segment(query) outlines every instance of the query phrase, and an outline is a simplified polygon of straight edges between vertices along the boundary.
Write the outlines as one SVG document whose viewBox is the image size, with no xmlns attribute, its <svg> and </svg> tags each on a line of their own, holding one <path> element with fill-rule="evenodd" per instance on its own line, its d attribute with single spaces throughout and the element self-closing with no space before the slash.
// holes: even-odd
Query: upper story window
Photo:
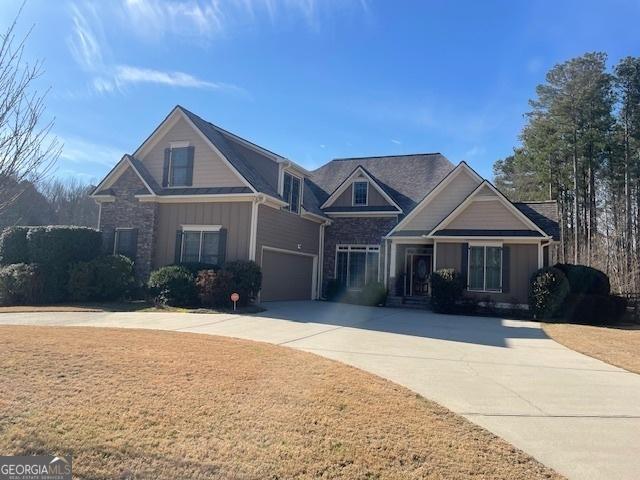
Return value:
<svg viewBox="0 0 640 480">
<path fill-rule="evenodd" d="M 468 290 L 500 292 L 502 289 L 502 247 L 486 245 L 476 246 L 471 245 L 468 249 L 469 253 Z"/>
<path fill-rule="evenodd" d="M 355 181 L 352 186 L 353 190 L 353 206 L 366 206 L 368 203 L 368 182 L 364 181 Z"/>
<path fill-rule="evenodd" d="M 165 154 L 163 176 L 163 186 L 179 187 L 180 186 L 191 186 L 193 182 L 193 169 L 194 147 L 190 146 L 179 146 L 173 145 L 169 148 L 165 149 Z"/>
<path fill-rule="evenodd" d="M 283 185 L 283 199 L 289 204 L 284 209 L 294 213 L 299 213 L 301 197 L 301 179 L 286 172 L 284 172 Z"/>
</svg>

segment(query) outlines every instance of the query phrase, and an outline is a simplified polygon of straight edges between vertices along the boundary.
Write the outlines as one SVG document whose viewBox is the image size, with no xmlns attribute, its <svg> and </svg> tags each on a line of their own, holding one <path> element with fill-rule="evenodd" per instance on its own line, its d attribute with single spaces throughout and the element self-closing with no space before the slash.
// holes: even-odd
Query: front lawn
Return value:
<svg viewBox="0 0 640 480">
<path fill-rule="evenodd" d="M 361 479 L 485 478 L 524 479 L 560 478 L 557 474 L 495 436 L 447 410 L 399 386 L 346 365 L 296 350 L 259 343 L 203 335 L 155 331 L 87 328 L 0 326 L 0 380 L 4 388 L 0 400 L 0 451 L 6 455 L 72 452 L 75 477 L 103 479 L 151 478 L 172 479 L 356 478 Z"/>
<path fill-rule="evenodd" d="M 640 373 L 640 325 L 614 326 L 593 326 L 573 324 L 544 324 L 544 330 L 549 336 L 558 342 L 574 350 L 635 373 Z"/>
<path fill-rule="evenodd" d="M 244 307 L 238 307 L 236 311 L 231 308 L 224 309 L 157 306 L 150 302 L 142 300 L 136 301 L 104 302 L 67 303 L 48 305 L 32 305 L 0 306 L 0 313 L 23 313 L 46 312 L 166 312 L 189 313 L 227 313 L 250 314 L 259 313 L 266 310 L 258 305 L 248 305 Z"/>
</svg>

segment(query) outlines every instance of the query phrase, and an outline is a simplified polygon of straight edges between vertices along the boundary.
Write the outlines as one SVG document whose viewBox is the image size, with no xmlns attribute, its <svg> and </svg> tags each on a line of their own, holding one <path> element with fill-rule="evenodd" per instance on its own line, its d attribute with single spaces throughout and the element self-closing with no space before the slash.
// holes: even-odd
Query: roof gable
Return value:
<svg viewBox="0 0 640 480">
<path fill-rule="evenodd" d="M 482 230 L 480 229 L 511 231 L 533 231 L 545 237 L 549 235 L 545 232 L 513 204 L 487 180 L 483 180 L 473 192 L 446 217 L 433 228 L 429 236 L 437 236 L 437 232 L 445 230 L 459 231 L 464 230 Z"/>
<path fill-rule="evenodd" d="M 364 168 L 359 164 L 353 171 L 331 194 L 322 205 L 321 208 L 324 209 L 331 207 L 352 185 L 356 181 L 367 181 L 370 186 L 374 188 L 387 203 L 389 205 L 395 208 L 399 212 L 403 211 L 400 207 L 386 191 L 383 188 L 379 182 Z"/>
<path fill-rule="evenodd" d="M 158 190 L 158 186 L 151 176 L 142 165 L 129 155 L 125 154 L 121 159 L 95 188 L 91 195 L 96 196 L 110 195 L 109 190 L 126 171 L 130 169 L 139 177 L 146 191 L 140 192 L 143 194 L 154 195 Z"/>
</svg>

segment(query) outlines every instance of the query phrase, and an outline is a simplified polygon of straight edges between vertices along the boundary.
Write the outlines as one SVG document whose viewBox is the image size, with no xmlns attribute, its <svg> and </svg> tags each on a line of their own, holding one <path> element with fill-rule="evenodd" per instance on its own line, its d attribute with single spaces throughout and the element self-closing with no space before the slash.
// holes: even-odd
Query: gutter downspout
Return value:
<svg viewBox="0 0 640 480">
<path fill-rule="evenodd" d="M 258 210 L 259 205 L 264 203 L 266 199 L 264 195 L 260 195 L 252 201 L 250 232 L 249 255 L 249 260 L 254 261 L 256 260 L 257 236 Z"/>
</svg>

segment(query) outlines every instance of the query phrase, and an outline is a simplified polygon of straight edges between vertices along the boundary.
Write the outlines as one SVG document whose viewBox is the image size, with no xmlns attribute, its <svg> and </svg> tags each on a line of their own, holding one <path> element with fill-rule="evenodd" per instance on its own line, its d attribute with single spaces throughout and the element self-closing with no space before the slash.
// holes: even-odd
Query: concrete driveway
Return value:
<svg viewBox="0 0 640 480">
<path fill-rule="evenodd" d="M 307 351 L 344 362 L 401 384 L 445 406 L 493 432 L 569 478 L 580 479 L 637 479 L 640 475 L 640 376 L 569 350 L 548 338 L 537 323 L 499 319 L 441 315 L 420 311 L 374 308 L 319 302 L 285 302 L 269 304 L 267 312 L 257 316 L 156 313 L 46 313 L 0 314 L 0 324 L 74 325 L 161 329 L 228 336 L 263 341 Z"/>
</svg>

